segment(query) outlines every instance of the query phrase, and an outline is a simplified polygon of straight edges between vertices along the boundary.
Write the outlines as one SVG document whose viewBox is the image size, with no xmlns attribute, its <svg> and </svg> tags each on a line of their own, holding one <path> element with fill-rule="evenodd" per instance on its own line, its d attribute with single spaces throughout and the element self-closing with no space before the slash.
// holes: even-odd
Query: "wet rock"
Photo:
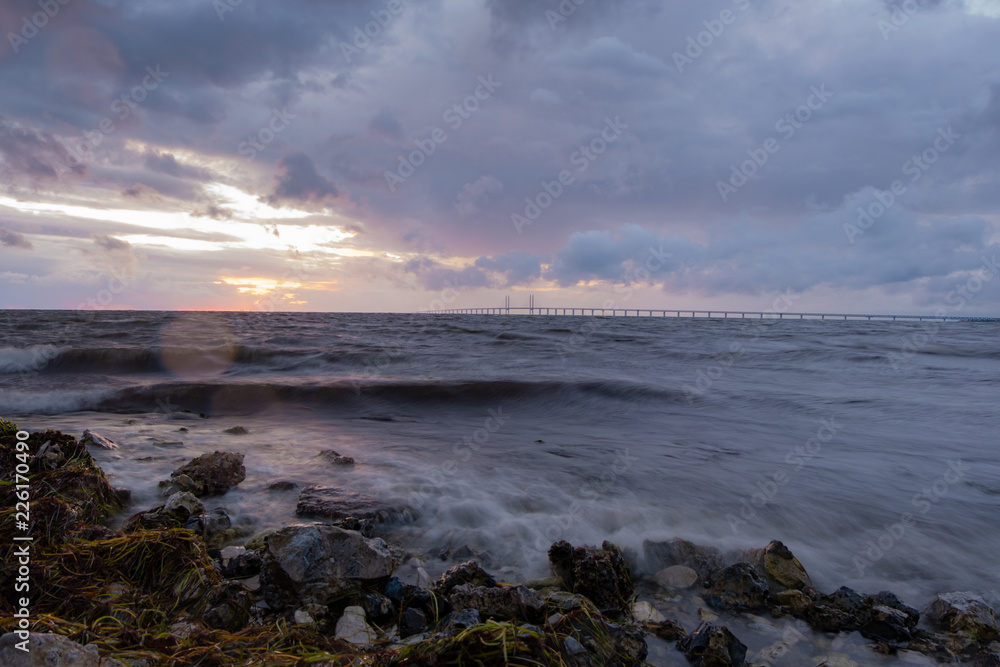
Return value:
<svg viewBox="0 0 1000 667">
<path fill-rule="evenodd" d="M 230 428 L 225 429 L 223 432 L 232 435 L 245 435 L 249 434 L 249 430 L 244 427 L 240 426 L 235 426 Z"/>
<path fill-rule="evenodd" d="M 628 609 L 635 587 L 630 569 L 620 548 L 607 541 L 598 549 L 579 547 L 574 548 L 568 542 L 558 541 L 551 546 L 548 555 L 553 572 L 561 579 L 565 587 L 572 592 L 582 594 L 591 600 L 600 610 L 614 610 L 623 611 Z"/>
<path fill-rule="evenodd" d="M 31 632 L 27 645 L 29 652 L 25 652 L 16 647 L 23 641 L 14 633 L 4 634 L 0 639 L 0 665 L 12 667 L 125 667 L 124 663 L 109 657 L 101 657 L 95 644 L 84 646 L 58 634 Z"/>
<path fill-rule="evenodd" d="M 438 634 L 444 637 L 451 637 L 467 629 L 478 625 L 482 622 L 478 610 L 474 609 L 463 609 L 450 614 L 442 621 L 440 630 Z"/>
<path fill-rule="evenodd" d="M 954 592 L 938 595 L 930 605 L 929 619 L 943 630 L 962 634 L 981 642 L 1000 640 L 1000 633 L 994 611 L 981 596 L 967 592 Z"/>
<path fill-rule="evenodd" d="M 333 450 L 327 450 L 320 452 L 319 456 L 323 458 L 332 464 L 337 465 L 355 465 L 355 460 L 353 457 L 343 456 Z"/>
<path fill-rule="evenodd" d="M 401 615 L 399 625 L 399 632 L 400 638 L 406 638 L 424 631 L 428 627 L 426 616 L 423 612 L 416 608 L 411 607 L 404 610 Z"/>
<path fill-rule="evenodd" d="M 475 586 L 471 584 L 461 584 L 453 588 L 448 599 L 454 609 L 476 609 L 481 617 L 502 620 L 518 619 L 531 623 L 542 623 L 546 617 L 546 605 L 541 596 L 524 586 L 509 586 L 499 587 Z"/>
<path fill-rule="evenodd" d="M 203 621 L 211 628 L 235 632 L 245 627 L 250 619 L 250 612 L 253 602 L 247 589 L 238 584 L 222 584 L 209 598 L 210 609 L 203 616 Z"/>
<path fill-rule="evenodd" d="M 570 637 L 586 649 L 588 656 L 577 655 L 578 660 L 572 664 L 579 665 L 637 667 L 642 664 L 647 655 L 647 646 L 642 632 L 638 627 L 611 623 L 600 616 L 595 616 L 580 610 L 565 615 L 553 625 L 553 630 L 559 635 L 563 635 L 565 648 L 565 637 Z"/>
<path fill-rule="evenodd" d="M 289 481 L 279 481 L 269 485 L 265 490 L 272 491 L 290 491 L 299 487 L 296 483 Z"/>
<path fill-rule="evenodd" d="M 325 604 L 357 590 L 362 584 L 374 583 L 391 576 L 395 562 L 386 544 L 380 539 L 368 539 L 355 532 L 331 526 L 290 526 L 268 536 L 262 554 L 261 584 L 265 599 L 271 607 L 278 610 L 305 604 Z"/>
<path fill-rule="evenodd" d="M 669 588 L 684 589 L 692 587 L 698 582 L 699 578 L 697 572 L 693 569 L 684 565 L 674 565 L 661 570 L 654 575 L 653 580 L 662 587 Z"/>
<path fill-rule="evenodd" d="M 373 537 L 376 524 L 375 520 L 350 516 L 343 519 L 333 521 L 332 524 L 341 528 L 358 532 L 367 537 Z"/>
<path fill-rule="evenodd" d="M 364 611 L 367 619 L 378 625 L 384 625 L 395 617 L 395 612 L 392 601 L 388 597 L 376 592 L 362 592 L 352 600 L 352 605 L 361 607 Z"/>
<path fill-rule="evenodd" d="M 743 667 L 746 657 L 747 647 L 734 636 L 726 627 L 707 624 L 702 624 L 690 635 L 678 642 L 678 647 L 686 656 L 689 662 L 697 667 Z"/>
<path fill-rule="evenodd" d="M 431 622 L 435 623 L 452 611 L 452 606 L 448 599 L 413 585 L 405 584 L 396 577 L 391 577 L 382 589 L 382 593 L 399 609 L 404 609 L 411 606 L 421 609 Z"/>
<path fill-rule="evenodd" d="M 772 541 L 763 549 L 753 549 L 745 552 L 741 560 L 749 562 L 765 575 L 769 588 L 773 593 L 791 589 L 795 590 L 812 589 L 813 585 L 809 576 L 803 566 L 787 547 L 781 541 Z"/>
<path fill-rule="evenodd" d="M 123 532 L 130 533 L 143 529 L 150 530 L 169 528 L 187 527 L 193 517 L 197 519 L 204 511 L 204 506 L 195 496 L 187 492 L 179 492 L 170 496 L 164 505 L 153 508 L 147 511 L 137 513 L 125 521 L 122 527 Z"/>
<path fill-rule="evenodd" d="M 376 635 L 367 624 L 364 611 L 361 607 L 353 606 L 346 608 L 343 614 L 336 624 L 335 637 L 353 644 L 372 644 L 376 639 Z"/>
<path fill-rule="evenodd" d="M 249 550 L 257 550 L 261 549 L 265 546 L 267 537 L 278 532 L 278 529 L 267 529 L 252 536 L 244 545 Z"/>
<path fill-rule="evenodd" d="M 295 512 L 300 516 L 314 516 L 337 520 L 350 518 L 368 520 L 378 523 L 394 521 L 412 521 L 415 517 L 414 513 L 408 508 L 388 506 L 383 505 L 374 499 L 348 490 L 321 486 L 308 486 L 300 494 Z"/>
<path fill-rule="evenodd" d="M 632 615 L 635 620 L 642 623 L 657 623 L 667 620 L 653 605 L 648 602 L 642 602 L 636 602 L 632 607 Z"/>
<path fill-rule="evenodd" d="M 582 609 L 593 615 L 600 615 L 599 611 L 589 599 L 582 595 L 559 590 L 547 593 L 544 598 L 550 612 L 555 612 L 559 614 L 563 614 Z"/>
<path fill-rule="evenodd" d="M 655 636 L 664 641 L 675 641 L 680 640 L 686 637 L 686 633 L 682 626 L 676 621 L 667 619 L 659 622 L 646 624 L 646 626 Z"/>
<path fill-rule="evenodd" d="M 218 451 L 197 457 L 173 472 L 169 481 L 161 482 L 161 486 L 166 488 L 168 495 L 178 491 L 187 491 L 199 497 L 222 494 L 245 480 L 244 454 Z"/>
<path fill-rule="evenodd" d="M 115 450 L 119 448 L 119 444 L 112 440 L 89 430 L 85 430 L 79 442 L 83 445 L 90 447 L 97 447 L 108 450 Z"/>
<path fill-rule="evenodd" d="M 229 579 L 243 579 L 255 576 L 259 574 L 262 568 L 262 560 L 259 554 L 254 551 L 245 551 L 230 559 L 225 565 L 223 569 L 223 575 Z"/>
<path fill-rule="evenodd" d="M 721 551 L 713 547 L 700 546 L 679 538 L 674 538 L 669 540 L 661 541 L 643 540 L 643 550 L 647 565 L 655 572 L 676 565 L 683 565 L 695 570 L 699 579 L 704 580 L 714 572 L 723 568 L 725 564 Z"/>
<path fill-rule="evenodd" d="M 771 595 L 771 601 L 777 606 L 785 609 L 794 616 L 800 616 L 804 614 L 809 607 L 813 605 L 813 599 L 808 595 L 798 590 L 786 590 Z"/>
<path fill-rule="evenodd" d="M 492 557 L 489 551 L 475 548 L 467 545 L 464 545 L 457 548 L 444 548 L 437 555 L 442 561 L 453 560 L 464 562 L 470 560 L 476 560 L 487 565 L 491 562 Z"/>
<path fill-rule="evenodd" d="M 476 587 L 493 587 L 497 586 L 496 580 L 482 568 L 477 561 L 470 561 L 454 566 L 442 574 L 434 585 L 434 589 L 438 594 L 448 596 L 457 585 L 470 584 Z"/>
<path fill-rule="evenodd" d="M 899 647 L 906 646 L 912 638 L 906 613 L 888 606 L 880 605 L 873 605 L 872 609 L 859 631 L 863 637 L 876 641 L 886 642 Z"/>
<path fill-rule="evenodd" d="M 919 620 L 919 612 L 906 605 L 890 592 L 882 592 L 873 596 L 863 595 L 843 586 L 832 594 L 816 596 L 815 603 L 797 614 L 808 622 L 813 629 L 822 632 L 861 631 L 865 637 L 883 641 L 905 642 L 907 632 L 911 633 Z M 886 608 L 878 611 L 877 606 Z"/>
<path fill-rule="evenodd" d="M 762 575 L 750 563 L 739 562 L 722 569 L 712 574 L 706 583 L 705 600 L 709 605 L 718 609 L 747 611 L 761 609 L 767 607 L 768 586 Z"/>
</svg>

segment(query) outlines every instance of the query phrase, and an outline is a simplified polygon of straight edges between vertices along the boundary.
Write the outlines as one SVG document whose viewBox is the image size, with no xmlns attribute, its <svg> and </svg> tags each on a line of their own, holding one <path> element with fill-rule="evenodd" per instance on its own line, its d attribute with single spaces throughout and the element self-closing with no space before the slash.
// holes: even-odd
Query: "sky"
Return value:
<svg viewBox="0 0 1000 667">
<path fill-rule="evenodd" d="M 627 0 L 1 0 L 0 16 L 0 308 L 400 311 L 517 305 L 619 308 L 783 310 L 798 312 L 1000 314 L 1000 0 L 704 0 L 697 2 Z"/>
</svg>

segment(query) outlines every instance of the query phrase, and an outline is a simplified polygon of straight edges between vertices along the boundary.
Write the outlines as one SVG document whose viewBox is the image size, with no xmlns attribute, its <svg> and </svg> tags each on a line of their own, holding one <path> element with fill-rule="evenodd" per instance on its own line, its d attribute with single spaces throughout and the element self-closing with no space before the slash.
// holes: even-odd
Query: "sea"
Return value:
<svg viewBox="0 0 1000 667">
<path fill-rule="evenodd" d="M 7 310 L 0 312 L 0 414 L 30 430 L 57 429 L 80 437 L 86 428 L 119 442 L 120 449 L 93 451 L 114 485 L 133 490 L 131 513 L 162 503 L 157 483 L 190 458 L 215 450 L 245 453 L 246 481 L 212 502 L 257 532 L 303 521 L 295 515 L 297 492 L 267 491 L 274 482 L 332 486 L 413 511 L 414 520 L 386 529 L 390 539 L 423 558 L 432 576 L 449 564 L 437 556 L 462 549 L 483 555 L 509 581 L 547 575 L 546 549 L 556 540 L 595 545 L 607 540 L 635 550 L 643 566 L 643 541 L 678 537 L 730 551 L 781 541 L 802 561 L 820 590 L 892 591 L 918 608 L 945 591 L 974 591 L 1000 604 L 1000 324 L 985 322 L 822 321 L 563 316 Z M 319 454 L 328 449 L 356 459 L 353 466 L 334 466 Z"/>
</svg>

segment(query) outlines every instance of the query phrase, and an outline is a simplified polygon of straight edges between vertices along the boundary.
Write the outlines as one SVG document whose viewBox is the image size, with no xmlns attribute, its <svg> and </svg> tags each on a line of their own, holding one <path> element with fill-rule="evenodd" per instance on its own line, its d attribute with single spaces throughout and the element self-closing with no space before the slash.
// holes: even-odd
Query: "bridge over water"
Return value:
<svg viewBox="0 0 1000 667">
<path fill-rule="evenodd" d="M 764 311 L 703 310 L 620 309 L 614 308 L 549 307 L 534 306 L 533 298 L 529 307 L 510 307 L 509 300 L 501 307 L 462 308 L 427 311 L 439 314 L 517 315 L 597 316 L 602 317 L 656 317 L 718 319 L 766 319 L 883 321 L 1000 322 L 1000 317 L 944 315 L 903 315 L 836 313 L 799 313 Z"/>
</svg>

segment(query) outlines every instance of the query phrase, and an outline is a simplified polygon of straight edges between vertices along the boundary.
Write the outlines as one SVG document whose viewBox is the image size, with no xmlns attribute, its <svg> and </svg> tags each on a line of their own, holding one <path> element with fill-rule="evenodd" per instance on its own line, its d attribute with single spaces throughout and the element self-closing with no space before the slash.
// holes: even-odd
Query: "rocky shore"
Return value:
<svg viewBox="0 0 1000 667">
<path fill-rule="evenodd" d="M 17 451 L 16 426 L 0 419 L 0 522 L 5 535 L 15 535 L 16 498 L 13 472 L 19 462 L 28 465 L 31 491 L 31 654 L 18 650 L 18 566 L 14 543 L 6 542 L 0 574 L 0 664 L 5 665 L 341 665 L 557 665 L 569 667 L 689 664 L 702 667 L 797 665 L 836 667 L 882 663 L 884 655 L 914 665 L 957 664 L 1000 667 L 1000 632 L 994 612 L 982 597 L 970 592 L 943 592 L 918 611 L 888 591 L 865 595 L 844 587 L 826 594 L 815 588 L 806 569 L 783 543 L 775 541 L 759 549 L 728 553 L 680 539 L 643 542 L 641 554 L 608 542 L 593 547 L 556 541 L 548 551 L 550 578 L 523 582 L 499 581 L 489 561 L 469 548 L 432 556 L 452 564 L 434 582 L 421 565 L 430 555 L 408 553 L 393 541 L 393 526 L 418 518 L 409 508 L 380 506 L 375 500 L 330 487 L 296 488 L 276 482 L 275 491 L 296 492 L 303 523 L 256 534 L 251 524 L 234 521 L 223 507 L 206 510 L 208 500 L 245 481 L 244 456 L 235 452 L 210 452 L 189 461 L 160 483 L 163 503 L 131 514 L 114 531 L 107 526 L 129 506 L 129 491 L 112 488 L 89 450 L 116 444 L 89 431 L 81 440 L 56 431 L 31 433 L 25 451 Z M 334 465 L 354 465 L 354 460 L 331 451 L 326 458 Z M 404 564 L 415 577 L 400 577 Z"/>
</svg>

